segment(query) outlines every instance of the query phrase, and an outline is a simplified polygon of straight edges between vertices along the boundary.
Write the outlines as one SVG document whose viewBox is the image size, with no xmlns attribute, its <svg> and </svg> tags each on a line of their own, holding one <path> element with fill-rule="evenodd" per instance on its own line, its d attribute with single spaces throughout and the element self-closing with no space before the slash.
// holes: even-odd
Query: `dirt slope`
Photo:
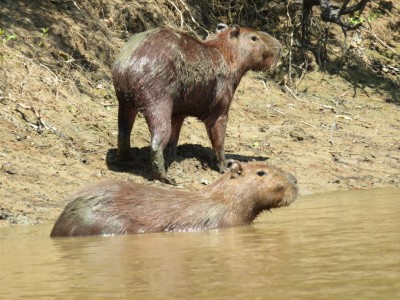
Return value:
<svg viewBox="0 0 400 300">
<path fill-rule="evenodd" d="M 164 1 L 139 1 L 128 9 L 126 1 L 83 1 L 79 3 L 66 0 L 40 1 L 20 1 L 2 0 L 0 15 L 0 28 L 5 31 L 0 40 L 0 172 L 0 225 L 52 222 L 64 207 L 66 195 L 88 183 L 109 179 L 131 180 L 152 185 L 161 184 L 149 181 L 149 133 L 143 118 L 139 116 L 131 137 L 136 160 L 124 164 L 115 163 L 117 127 L 117 103 L 110 80 L 110 69 L 114 57 L 128 36 L 127 27 L 143 30 L 174 20 L 170 25 L 180 24 L 175 10 Z M 396 71 L 382 70 L 388 66 L 398 67 L 398 56 L 385 55 L 385 65 L 375 72 L 369 71 L 357 60 L 336 72 L 309 72 L 299 83 L 295 94 L 283 90 L 278 83 L 279 79 L 271 80 L 263 74 L 249 73 L 241 82 L 231 109 L 226 141 L 227 157 L 245 161 L 265 161 L 295 173 L 300 183 L 300 193 L 304 194 L 343 189 L 359 189 L 400 185 L 400 109 L 399 76 Z M 189 117 L 182 130 L 177 160 L 168 162 L 168 172 L 182 188 L 199 190 L 203 184 L 215 180 L 219 174 L 211 168 L 212 154 L 204 125 Z M 376 42 L 376 48 L 373 53 L 378 58 L 391 50 Z M 398 35 L 390 46 L 395 52 L 400 53 Z M 388 30 L 392 34 L 388 26 L 380 25 L 379 30 Z"/>
</svg>

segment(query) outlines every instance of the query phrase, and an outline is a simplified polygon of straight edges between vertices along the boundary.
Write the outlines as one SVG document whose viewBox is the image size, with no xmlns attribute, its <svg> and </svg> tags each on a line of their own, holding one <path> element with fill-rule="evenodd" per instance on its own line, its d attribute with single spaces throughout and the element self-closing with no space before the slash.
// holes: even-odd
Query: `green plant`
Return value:
<svg viewBox="0 0 400 300">
<path fill-rule="evenodd" d="M 365 22 L 365 18 L 361 16 L 359 12 L 356 12 L 353 17 L 349 19 L 349 23 L 352 25 L 357 25 L 361 24 Z M 372 12 L 368 14 L 367 19 L 370 22 L 375 20 L 380 17 L 381 17 L 382 14 L 379 12 Z"/>
<path fill-rule="evenodd" d="M 42 46 L 44 41 L 48 36 L 48 34 L 49 28 L 41 28 L 41 31 L 40 40 L 38 44 L 39 48 L 40 47 Z"/>
<path fill-rule="evenodd" d="M 2 45 L 8 42 L 9 41 L 17 38 L 17 35 L 13 34 L 11 34 L 7 33 L 4 29 L 0 28 L 0 44 L 2 44 Z"/>
<path fill-rule="evenodd" d="M 382 13 L 380 12 L 373 12 L 369 13 L 369 14 L 367 18 L 369 22 L 370 20 L 370 22 L 375 20 L 381 17 L 382 15 Z"/>
<path fill-rule="evenodd" d="M 67 108 L 70 113 L 75 116 L 77 114 L 78 110 L 75 106 L 71 105 L 68 105 Z"/>
<path fill-rule="evenodd" d="M 354 14 L 354 16 L 349 19 L 349 23 L 354 26 L 354 25 L 358 25 L 364 23 L 365 19 L 364 18 L 360 16 L 359 12 L 358 12 Z"/>
</svg>

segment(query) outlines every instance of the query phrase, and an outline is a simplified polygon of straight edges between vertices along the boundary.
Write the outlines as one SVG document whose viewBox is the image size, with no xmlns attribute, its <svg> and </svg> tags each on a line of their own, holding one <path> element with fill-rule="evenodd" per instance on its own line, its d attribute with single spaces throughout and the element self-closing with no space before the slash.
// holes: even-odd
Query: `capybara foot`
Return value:
<svg viewBox="0 0 400 300">
<path fill-rule="evenodd" d="M 215 162 L 216 169 L 217 169 L 220 174 L 221 174 L 225 173 L 227 169 L 227 165 L 225 161 L 224 162 L 220 163 L 222 162 Z"/>
<path fill-rule="evenodd" d="M 152 177 L 153 180 L 159 180 L 161 182 L 175 186 L 177 185 L 174 179 L 167 177 L 169 176 L 158 174 L 160 173 L 154 173 Z"/>
</svg>

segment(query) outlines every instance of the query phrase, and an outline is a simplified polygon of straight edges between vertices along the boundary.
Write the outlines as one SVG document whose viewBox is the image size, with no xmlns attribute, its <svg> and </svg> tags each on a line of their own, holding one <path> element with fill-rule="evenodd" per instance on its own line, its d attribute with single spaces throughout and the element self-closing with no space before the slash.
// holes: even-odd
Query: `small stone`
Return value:
<svg viewBox="0 0 400 300">
<path fill-rule="evenodd" d="M 206 185 L 210 184 L 208 183 L 210 182 L 206 179 L 201 179 L 201 184 Z"/>
<path fill-rule="evenodd" d="M 2 167 L 2 169 L 5 173 L 10 175 L 14 175 L 18 173 L 14 166 L 12 166 L 10 162 L 5 162 L 4 164 L 3 162 L 1 169 Z"/>
</svg>

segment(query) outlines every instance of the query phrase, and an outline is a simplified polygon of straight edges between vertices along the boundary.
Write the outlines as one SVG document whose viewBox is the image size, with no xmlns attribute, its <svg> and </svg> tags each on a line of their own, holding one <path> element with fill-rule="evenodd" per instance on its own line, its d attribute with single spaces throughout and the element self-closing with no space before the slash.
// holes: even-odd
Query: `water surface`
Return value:
<svg viewBox="0 0 400 300">
<path fill-rule="evenodd" d="M 111 299 L 116 298 L 139 299 L 400 299 L 400 189 L 391 188 L 360 191 L 338 192 L 301 197 L 293 205 L 264 214 L 251 226 L 187 233 L 168 233 L 107 237 L 63 238 L 49 239 L 51 225 L 0 228 L 0 299 Z"/>
</svg>

